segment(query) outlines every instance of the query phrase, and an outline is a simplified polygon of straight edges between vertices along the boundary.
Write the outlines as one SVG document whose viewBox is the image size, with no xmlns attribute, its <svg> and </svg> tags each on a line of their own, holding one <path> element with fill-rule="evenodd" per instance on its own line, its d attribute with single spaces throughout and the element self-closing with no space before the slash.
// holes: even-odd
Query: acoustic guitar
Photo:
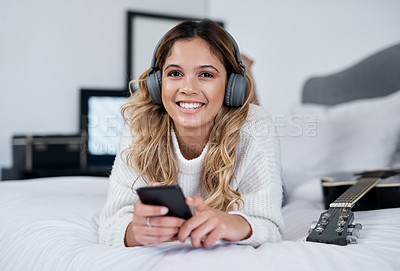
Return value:
<svg viewBox="0 0 400 271">
<path fill-rule="evenodd" d="M 354 215 L 352 211 L 368 210 L 400 207 L 400 170 L 373 170 L 353 174 L 345 173 L 332 174 L 331 177 L 324 177 L 321 179 L 322 183 L 326 211 L 321 214 L 319 220 L 312 224 L 306 241 L 326 243 L 329 244 L 346 245 L 349 243 L 356 243 L 359 236 L 359 232 L 362 228 L 361 224 L 352 224 L 354 221 Z"/>
</svg>

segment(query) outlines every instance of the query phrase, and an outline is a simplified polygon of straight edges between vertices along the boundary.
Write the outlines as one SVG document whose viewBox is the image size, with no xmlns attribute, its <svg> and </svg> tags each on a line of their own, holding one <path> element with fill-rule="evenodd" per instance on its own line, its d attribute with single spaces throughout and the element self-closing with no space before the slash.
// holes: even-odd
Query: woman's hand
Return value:
<svg viewBox="0 0 400 271">
<path fill-rule="evenodd" d="M 134 204 L 134 214 L 132 220 L 127 228 L 125 236 L 125 246 L 134 246 L 157 243 L 168 241 L 174 239 L 174 237 L 178 232 L 185 220 L 180 218 L 165 216 L 168 211 L 167 207 L 160 206 L 146 205 L 139 200 Z M 149 186 L 158 186 L 158 183 L 150 183 Z"/>
<path fill-rule="evenodd" d="M 198 197 L 189 197 L 185 199 L 187 204 L 194 207 L 196 212 L 194 216 L 185 222 L 179 230 L 178 238 L 182 243 L 190 236 L 193 247 L 203 247 L 207 248 L 212 246 L 216 242 L 221 239 L 224 239 L 230 241 L 239 241 L 247 238 L 251 236 L 251 228 L 248 222 L 240 215 L 229 214 L 212 208 L 207 206 L 202 198 Z"/>
</svg>

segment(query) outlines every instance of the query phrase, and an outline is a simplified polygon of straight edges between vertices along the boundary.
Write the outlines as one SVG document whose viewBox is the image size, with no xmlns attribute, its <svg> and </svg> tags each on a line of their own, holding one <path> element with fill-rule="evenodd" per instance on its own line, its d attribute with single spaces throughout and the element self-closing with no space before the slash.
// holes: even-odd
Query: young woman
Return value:
<svg viewBox="0 0 400 271">
<path fill-rule="evenodd" d="M 226 31 L 213 21 L 186 21 L 171 29 L 162 39 L 156 48 L 150 69 L 139 77 L 139 88 L 121 110 L 127 124 L 121 140 L 120 152 L 117 156 L 111 173 L 108 199 L 102 211 L 100 219 L 99 238 L 101 243 L 118 246 L 135 246 L 177 240 L 185 242 L 189 237 L 193 247 L 210 247 L 219 240 L 257 246 L 264 242 L 280 241 L 284 225 L 281 212 L 282 190 L 279 147 L 274 135 L 272 121 L 261 107 L 249 103 L 255 98 L 253 84 L 242 63 L 236 43 Z M 187 220 L 164 215 L 168 212 L 166 207 L 141 204 L 135 191 L 139 187 L 150 185 L 168 185 L 179 184 L 186 197 L 187 204 L 195 209 L 195 215 Z"/>
</svg>

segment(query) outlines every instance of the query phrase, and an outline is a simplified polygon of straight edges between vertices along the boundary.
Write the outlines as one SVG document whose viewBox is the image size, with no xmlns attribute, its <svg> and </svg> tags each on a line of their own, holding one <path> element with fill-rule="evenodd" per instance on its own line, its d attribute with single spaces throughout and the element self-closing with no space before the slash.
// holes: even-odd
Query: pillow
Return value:
<svg viewBox="0 0 400 271">
<path fill-rule="evenodd" d="M 339 171 L 356 171 L 389 167 L 397 147 L 400 130 L 400 90 L 388 96 L 370 99 L 357 100 L 332 106 L 308 104 L 297 106 L 283 125 L 276 123 L 278 135 L 280 139 L 282 156 L 282 164 L 285 189 L 289 192 L 293 186 L 309 177 L 320 176 Z"/>
<path fill-rule="evenodd" d="M 400 134 L 398 138 L 397 149 L 391 160 L 390 167 L 391 168 L 400 169 Z"/>
</svg>

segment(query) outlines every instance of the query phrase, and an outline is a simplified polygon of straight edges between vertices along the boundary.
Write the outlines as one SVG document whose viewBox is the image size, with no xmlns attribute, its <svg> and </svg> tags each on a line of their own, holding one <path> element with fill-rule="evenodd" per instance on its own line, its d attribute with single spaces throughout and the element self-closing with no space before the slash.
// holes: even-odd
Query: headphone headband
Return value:
<svg viewBox="0 0 400 271">
<path fill-rule="evenodd" d="M 166 35 L 165 33 L 158 42 L 154 50 L 153 55 L 151 62 L 150 68 L 153 69 L 155 68 L 156 58 L 156 54 L 161 44 L 164 39 L 164 38 Z"/>
<path fill-rule="evenodd" d="M 238 63 L 244 70 L 244 77 L 246 74 L 246 68 L 242 61 L 240 53 L 239 47 L 235 40 L 229 32 L 228 32 L 224 29 L 226 34 L 228 35 L 233 45 L 235 52 L 235 56 Z"/>
</svg>

